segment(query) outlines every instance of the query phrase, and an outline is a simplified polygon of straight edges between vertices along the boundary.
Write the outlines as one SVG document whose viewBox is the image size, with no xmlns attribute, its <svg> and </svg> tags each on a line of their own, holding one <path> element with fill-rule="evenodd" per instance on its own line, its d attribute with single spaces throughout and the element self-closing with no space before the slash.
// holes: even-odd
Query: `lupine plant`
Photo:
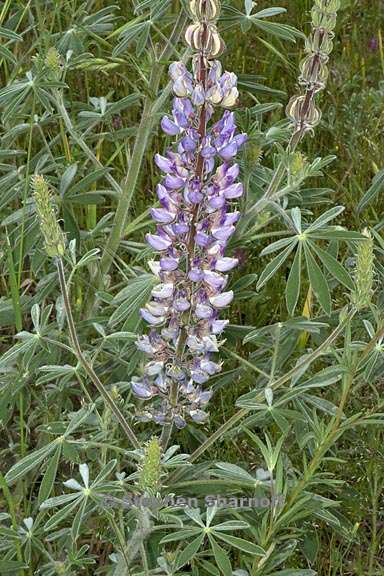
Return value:
<svg viewBox="0 0 384 576">
<path fill-rule="evenodd" d="M 381 574 L 383 533 L 380 500 L 384 477 L 379 465 L 383 418 L 380 388 L 384 363 L 382 288 L 384 243 L 377 199 L 384 185 L 384 174 L 372 156 L 375 175 L 371 184 L 340 206 L 340 188 L 319 187 L 337 161 L 335 155 L 315 156 L 321 133 L 329 136 L 332 98 L 326 88 L 331 73 L 338 18 L 346 21 L 340 0 L 313 0 L 313 5 L 297 2 L 310 22 L 308 35 L 276 19 L 286 11 L 267 2 L 203 0 L 134 0 L 129 8 L 102 2 L 6 2 L 0 3 L 1 117 L 0 182 L 5 293 L 0 302 L 0 324 L 4 331 L 4 347 L 0 362 L 0 451 L 0 575 L 138 575 L 289 576 Z M 255 41 L 267 62 L 277 59 L 285 73 L 274 80 L 257 75 L 261 60 L 254 50 Z M 289 98 L 283 90 L 293 69 L 286 43 L 300 51 L 299 70 Z M 369 452 L 364 471 L 360 471 L 359 445 Z M 363 482 L 369 486 L 369 498 L 357 502 Z M 249 42 L 250 58 L 236 57 Z"/>
</svg>

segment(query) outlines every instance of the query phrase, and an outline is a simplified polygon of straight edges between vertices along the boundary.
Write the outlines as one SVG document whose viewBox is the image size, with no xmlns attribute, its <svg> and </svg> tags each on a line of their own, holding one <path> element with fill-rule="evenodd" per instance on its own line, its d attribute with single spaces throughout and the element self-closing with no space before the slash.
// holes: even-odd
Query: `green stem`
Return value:
<svg viewBox="0 0 384 576">
<path fill-rule="evenodd" d="M 86 359 L 81 348 L 77 335 L 77 333 L 70 303 L 69 295 L 66 283 L 63 262 L 61 258 L 57 256 L 56 261 L 60 287 L 62 293 L 67 319 L 70 338 L 75 353 L 79 361 L 94 384 L 100 394 L 119 422 L 127 437 L 135 449 L 140 447 L 139 441 L 117 405 L 98 377 L 93 368 Z"/>
</svg>

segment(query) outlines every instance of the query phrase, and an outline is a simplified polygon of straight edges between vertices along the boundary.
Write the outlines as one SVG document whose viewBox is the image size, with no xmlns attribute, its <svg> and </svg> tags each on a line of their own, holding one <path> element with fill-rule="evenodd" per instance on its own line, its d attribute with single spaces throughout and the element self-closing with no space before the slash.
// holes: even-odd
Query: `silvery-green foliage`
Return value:
<svg viewBox="0 0 384 576">
<path fill-rule="evenodd" d="M 384 363 L 382 297 L 384 240 L 376 206 L 384 181 L 380 166 L 372 183 L 356 200 L 352 213 L 323 181 L 339 160 L 333 153 L 318 157 L 316 136 L 306 144 L 326 120 L 319 113 L 329 95 L 318 98 L 331 70 L 338 0 L 314 0 L 308 36 L 284 22 L 285 8 L 252 2 L 134 0 L 130 3 L 33 1 L 0 3 L 0 56 L 4 81 L 1 92 L 0 198 L 4 287 L 0 300 L 0 325 L 3 334 L 0 362 L 0 414 L 2 463 L 0 469 L 0 574 L 105 574 L 116 576 L 128 574 L 274 576 L 309 576 L 317 574 L 320 528 L 350 550 L 359 540 L 348 506 L 340 505 L 342 485 L 338 447 L 352 445 L 384 424 L 379 402 L 356 404 L 356 393 L 369 386 L 375 399 Z M 156 235 L 149 213 L 163 218 L 153 194 L 160 177 L 153 170 L 154 153 L 163 165 L 182 111 L 176 108 L 170 121 L 172 89 L 190 74 L 190 49 L 207 58 L 220 58 L 226 42 L 225 67 L 238 75 L 215 101 L 232 108 L 225 113 L 248 138 L 237 158 L 244 194 L 232 194 L 241 219 L 223 244 L 240 268 L 224 281 L 235 300 L 225 314 L 229 321 L 214 357 L 218 367 L 209 379 L 210 417 L 188 419 L 182 432 L 169 426 L 161 437 L 156 424 L 135 422 L 135 414 L 145 408 L 130 390 L 148 368 L 148 360 L 135 343 L 145 331 L 139 310 L 162 290 L 144 234 Z M 306 54 L 297 72 L 298 92 L 287 95 L 280 84 L 249 73 L 235 58 L 239 39 L 246 44 L 256 38 L 268 56 L 291 66 L 289 53 L 303 48 Z M 376 508 L 373 553 L 366 573 L 375 574 L 379 522 Z M 382 479 L 373 466 L 372 484 L 379 495 Z M 167 78 L 168 65 L 177 61 L 178 77 Z M 172 366 L 180 366 L 181 346 L 176 346 Z M 36 183 L 43 187 L 43 202 L 36 203 Z M 177 214 L 189 204 L 178 198 Z M 157 236 L 151 245 L 163 252 Z M 158 130 L 162 117 L 165 136 Z"/>
</svg>

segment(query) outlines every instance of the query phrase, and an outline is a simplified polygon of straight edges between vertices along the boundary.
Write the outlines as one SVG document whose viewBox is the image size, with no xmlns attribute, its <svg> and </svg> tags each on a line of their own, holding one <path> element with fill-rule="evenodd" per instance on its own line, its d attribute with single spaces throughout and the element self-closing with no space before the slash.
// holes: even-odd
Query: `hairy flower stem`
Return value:
<svg viewBox="0 0 384 576">
<path fill-rule="evenodd" d="M 75 324 L 70 303 L 69 295 L 66 283 L 64 267 L 62 258 L 56 257 L 56 263 L 58 274 L 60 287 L 63 299 L 67 319 L 70 338 L 73 348 L 74 353 L 107 405 L 115 416 L 133 447 L 136 449 L 140 447 L 139 441 L 117 405 L 98 377 L 94 370 L 85 357 L 81 348 L 78 338 Z"/>
<path fill-rule="evenodd" d="M 188 258 L 188 269 L 192 268 L 195 252 L 196 245 L 195 244 L 196 222 L 199 210 L 199 204 L 196 205 L 193 212 L 192 220 L 187 242 Z M 199 67 L 197 75 L 205 91 L 206 87 L 207 73 L 206 62 L 203 51 L 200 51 Z M 202 105 L 200 112 L 199 125 L 198 131 L 202 142 L 205 137 L 207 130 L 207 119 L 206 106 Z M 172 420 L 163 427 L 160 441 L 164 451 L 167 447 L 172 433 L 173 425 Z M 181 363 L 183 357 L 187 335 L 186 327 L 183 327 L 180 334 L 176 352 L 176 356 L 179 357 Z M 196 163 L 196 178 L 202 183 L 204 179 L 204 158 L 201 152 L 198 155 Z M 173 407 L 176 407 L 178 398 L 178 384 L 177 380 L 173 380 L 170 391 L 170 402 Z M 206 28 L 206 23 L 203 23 L 204 28 L 203 35 L 203 44 L 205 40 Z"/>
<path fill-rule="evenodd" d="M 324 352 L 340 335 L 348 324 L 351 322 L 357 311 L 355 307 L 352 307 L 325 341 L 315 350 L 296 365 L 292 369 L 282 376 L 269 384 L 269 387 L 275 390 L 279 388 L 286 382 L 292 378 L 295 374 L 310 364 Z M 209 437 L 206 441 L 193 452 L 188 461 L 193 462 L 197 460 L 201 455 L 217 441 L 223 438 L 227 432 L 228 432 L 249 413 L 250 409 L 243 408 L 238 411 Z M 179 469 L 168 479 L 168 483 L 174 482 L 182 476 L 184 471 Z M 264 389 L 255 395 L 255 400 L 261 402 L 264 397 Z"/>
</svg>

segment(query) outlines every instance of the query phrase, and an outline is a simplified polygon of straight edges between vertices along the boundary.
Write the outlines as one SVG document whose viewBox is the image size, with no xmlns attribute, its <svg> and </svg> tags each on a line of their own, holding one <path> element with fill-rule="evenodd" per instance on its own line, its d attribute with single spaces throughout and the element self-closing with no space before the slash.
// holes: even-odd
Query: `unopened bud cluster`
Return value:
<svg viewBox="0 0 384 576">
<path fill-rule="evenodd" d="M 359 242 L 357 249 L 355 279 L 355 289 L 352 295 L 352 300 L 354 304 L 359 310 L 367 307 L 370 305 L 372 298 L 374 278 L 374 242 L 368 230 L 364 230 L 364 233 L 368 238 L 364 241 Z"/>
<path fill-rule="evenodd" d="M 219 352 L 220 336 L 229 320 L 220 319 L 220 312 L 229 305 L 234 293 L 226 289 L 229 271 L 237 265 L 238 260 L 225 254 L 226 247 L 235 230 L 240 214 L 239 210 L 231 210 L 243 193 L 243 185 L 238 180 L 240 168 L 233 160 L 248 136 L 237 133 L 234 113 L 227 109 L 216 122 L 211 122 L 216 106 L 227 108 L 233 106 L 238 98 L 236 74 L 222 71 L 220 62 L 213 58 L 224 48 L 214 23 L 220 10 L 217 0 L 192 0 L 189 7 L 195 22 L 186 30 L 186 41 L 195 52 L 192 58 L 192 72 L 181 62 L 174 62 L 169 69 L 174 95 L 172 114 L 164 116 L 161 122 L 162 129 L 173 141 L 164 156 L 156 153 L 155 161 L 163 176 L 156 189 L 160 207 L 152 208 L 151 214 L 156 224 L 155 232 L 147 235 L 147 241 L 160 257 L 151 264 L 152 271 L 158 276 L 159 283 L 152 291 L 152 298 L 141 311 L 142 318 L 150 325 L 149 332 L 138 339 L 137 347 L 149 357 L 141 376 L 133 378 L 131 385 L 133 393 L 140 399 L 149 401 L 138 415 L 139 419 L 164 425 L 172 422 L 179 428 L 184 427 L 188 419 L 203 423 L 208 416 L 204 409 L 212 394 L 211 390 L 205 388 L 206 383 L 221 370 L 221 362 L 212 359 Z"/>
<path fill-rule="evenodd" d="M 55 47 L 50 47 L 47 52 L 45 59 L 45 65 L 48 72 L 52 78 L 57 79 L 61 78 L 63 64 L 62 63 L 62 59 L 60 55 Z"/>
<path fill-rule="evenodd" d="M 46 253 L 51 257 L 60 256 L 64 255 L 65 245 L 64 236 L 56 218 L 56 214 L 53 206 L 51 196 L 49 190 L 48 185 L 43 176 L 39 175 L 35 175 L 32 179 L 32 186 L 34 194 L 36 210 L 39 220 L 41 229 L 45 242 Z"/>
<path fill-rule="evenodd" d="M 160 486 L 161 468 L 161 449 L 159 441 L 155 436 L 145 445 L 143 459 L 140 470 L 139 486 L 144 493 L 151 494 L 156 493 Z"/>
<path fill-rule="evenodd" d="M 312 9 L 312 34 L 306 39 L 305 48 L 306 55 L 300 65 L 300 72 L 299 82 L 305 89 L 305 94 L 295 95 L 290 101 L 286 110 L 288 118 L 292 121 L 295 132 L 304 132 L 312 129 L 320 122 L 321 113 L 315 103 L 315 95 L 325 87 L 328 76 L 328 69 L 327 64 L 333 48 L 334 29 L 336 24 L 337 12 L 340 6 L 340 0 L 315 0 L 315 4 Z"/>
</svg>

